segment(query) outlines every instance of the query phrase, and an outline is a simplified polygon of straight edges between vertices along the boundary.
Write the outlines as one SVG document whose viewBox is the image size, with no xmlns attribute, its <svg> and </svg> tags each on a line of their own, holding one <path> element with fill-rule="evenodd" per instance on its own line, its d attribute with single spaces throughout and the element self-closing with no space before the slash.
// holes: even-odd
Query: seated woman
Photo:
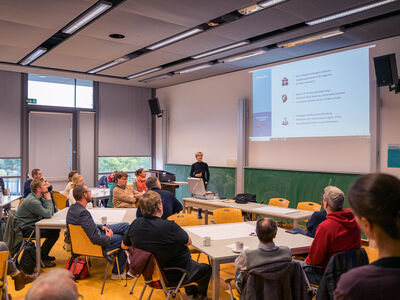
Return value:
<svg viewBox="0 0 400 300">
<path fill-rule="evenodd" d="M 136 180 L 133 183 L 133 187 L 139 192 L 144 193 L 148 191 L 146 184 L 146 171 L 142 168 L 140 168 L 135 171 Z"/>
<path fill-rule="evenodd" d="M 116 182 L 117 180 L 117 185 L 113 191 L 113 206 L 117 208 L 123 208 L 136 207 L 136 202 L 143 194 L 138 192 L 131 187 L 127 185 L 127 180 L 128 174 L 124 172 L 119 172 L 115 174 Z"/>
<path fill-rule="evenodd" d="M 334 299 L 393 299 L 397 297 L 400 283 L 400 180 L 391 175 L 383 174 L 367 174 L 359 178 L 350 188 L 348 194 L 348 200 L 358 223 L 369 239 L 375 241 L 379 252 L 379 259 L 369 265 L 358 267 L 351 270 L 341 276 L 334 294 Z"/>
<path fill-rule="evenodd" d="M 68 181 L 69 181 L 66 186 L 62 194 L 68 198 L 70 190 L 71 190 L 72 182 L 72 178 L 75 174 L 79 173 L 75 170 L 71 170 L 73 171 L 69 172 L 68 177 Z"/>
<path fill-rule="evenodd" d="M 73 188 L 77 185 L 84 185 L 84 181 L 83 176 L 77 173 L 76 174 L 72 176 L 71 183 L 71 189 L 68 195 L 68 202 L 70 207 L 72 204 L 76 203 L 76 201 L 73 195 Z"/>
</svg>

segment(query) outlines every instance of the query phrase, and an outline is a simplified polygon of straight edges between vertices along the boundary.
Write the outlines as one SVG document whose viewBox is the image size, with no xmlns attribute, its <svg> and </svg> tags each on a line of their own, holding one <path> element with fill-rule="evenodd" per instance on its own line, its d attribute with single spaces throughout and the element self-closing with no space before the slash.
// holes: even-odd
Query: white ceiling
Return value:
<svg viewBox="0 0 400 300">
<path fill-rule="evenodd" d="M 305 26 L 304 22 L 371 2 L 371 0 L 337 0 L 333 1 L 319 0 L 291 0 L 273 7 L 212 29 L 160 49 L 155 50 L 103 71 L 96 75 L 88 75 L 87 71 L 156 42 L 192 28 L 233 11 L 255 4 L 254 0 L 231 0 L 227 1 L 195 0 L 126 0 L 81 30 L 52 49 L 28 66 L 24 67 L 17 64 L 23 58 L 96 2 L 95 0 L 16 0 L 10 1 L 0 0 L 0 69 L 65 76 L 155 88 L 172 85 L 283 60 L 321 52 L 393 36 L 400 35 L 400 0 L 372 10 L 315 26 Z M 175 71 L 190 66 L 297 37 L 320 31 L 337 27 L 343 25 L 350 27 L 343 35 L 287 49 L 275 49 L 262 55 L 226 64 L 217 64 L 210 68 L 149 83 L 143 83 L 139 80 Z M 129 75 L 181 60 L 197 54 L 240 41 L 261 36 L 265 37 L 249 45 L 201 59 L 184 62 L 147 75 L 130 80 L 124 78 Z M 270 36 L 264 35 L 297 24 L 299 29 L 293 29 Z M 126 39 L 116 40 L 108 37 L 112 33 L 124 34 Z M 372 17 L 378 17 L 388 13 L 394 14 L 389 18 L 381 18 L 370 23 Z M 359 23 L 367 19 L 369 23 Z"/>
</svg>

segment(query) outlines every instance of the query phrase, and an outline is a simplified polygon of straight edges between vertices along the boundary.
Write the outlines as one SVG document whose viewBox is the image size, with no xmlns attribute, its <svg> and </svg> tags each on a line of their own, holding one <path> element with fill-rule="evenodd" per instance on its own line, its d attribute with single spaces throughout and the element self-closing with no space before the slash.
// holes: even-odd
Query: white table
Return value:
<svg viewBox="0 0 400 300">
<path fill-rule="evenodd" d="M 5 196 L 3 195 L 1 199 L 0 197 L 0 209 L 1 209 L 5 206 L 6 206 L 11 203 L 22 198 L 22 195 L 9 195 Z"/>
<path fill-rule="evenodd" d="M 235 202 L 228 202 L 232 200 L 224 199 L 204 200 L 191 197 L 189 198 L 182 198 L 184 210 L 187 209 L 190 213 L 192 207 L 202 208 L 205 213 L 205 224 L 208 224 L 208 212 L 214 210 L 218 208 L 235 208 L 239 209 L 244 212 L 269 216 L 293 221 L 293 226 L 297 227 L 299 222 L 305 220 L 309 219 L 313 213 L 313 211 L 296 210 L 292 209 L 286 209 L 281 207 L 271 206 L 259 203 L 250 202 L 246 204 L 239 204 Z"/>
<path fill-rule="evenodd" d="M 106 188 L 90 188 L 91 194 L 93 201 L 93 206 L 99 206 L 98 203 L 101 200 L 108 199 L 110 196 L 110 189 Z"/>
<path fill-rule="evenodd" d="M 66 220 L 67 213 L 69 208 L 68 207 L 55 213 L 51 219 L 43 219 L 35 224 L 36 250 L 36 271 L 39 272 L 41 271 L 41 260 L 40 241 L 41 237 L 40 230 L 43 229 L 67 229 Z M 108 216 L 107 224 L 112 224 L 124 222 L 129 223 L 136 219 L 136 208 L 92 208 L 87 210 L 89 210 L 94 218 L 95 223 L 100 225 L 100 216 Z M 117 210 L 124 210 L 125 213 L 120 220 L 116 220 L 113 211 Z M 110 217 L 113 216 L 113 218 Z"/>
<path fill-rule="evenodd" d="M 213 225 L 207 225 L 183 227 L 192 239 L 192 246 L 211 258 L 212 262 L 212 297 L 214 300 L 219 299 L 219 288 L 220 266 L 221 264 L 234 262 L 239 254 L 234 252 L 228 245 L 233 245 L 239 241 L 244 243 L 244 246 L 250 249 L 256 249 L 259 242 L 257 236 L 251 236 L 250 233 L 255 232 L 255 226 L 256 222 L 245 222 L 241 223 L 233 223 Z M 277 237 L 273 240 L 277 246 L 286 246 L 290 248 L 293 255 L 303 253 L 307 253 L 312 242 L 313 238 L 298 234 L 292 234 L 286 233 L 284 229 L 278 228 Z M 203 236 L 198 232 L 202 232 L 207 236 L 211 236 L 211 246 L 203 246 Z M 223 239 L 212 239 L 218 236 Z M 220 235 L 225 232 L 225 237 Z"/>
</svg>

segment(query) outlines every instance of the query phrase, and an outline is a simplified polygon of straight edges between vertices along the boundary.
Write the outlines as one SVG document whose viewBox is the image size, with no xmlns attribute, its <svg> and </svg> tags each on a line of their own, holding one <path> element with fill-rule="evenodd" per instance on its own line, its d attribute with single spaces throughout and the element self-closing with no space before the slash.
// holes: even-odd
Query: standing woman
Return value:
<svg viewBox="0 0 400 300">
<path fill-rule="evenodd" d="M 140 168 L 135 171 L 136 180 L 133 183 L 133 188 L 139 192 L 147 192 L 146 179 L 146 171 L 142 168 Z"/>
<path fill-rule="evenodd" d="M 206 190 L 210 177 L 208 165 L 208 164 L 202 161 L 203 159 L 203 154 L 202 152 L 198 152 L 194 154 L 197 161 L 191 165 L 190 177 L 201 178 L 203 179 L 203 182 Z M 202 219 L 202 209 L 198 209 L 198 219 Z"/>
<path fill-rule="evenodd" d="M 334 294 L 334 299 L 364 299 L 393 299 L 397 297 L 400 284 L 400 180 L 391 175 L 385 174 L 367 174 L 359 178 L 350 188 L 348 194 L 348 200 L 358 223 L 369 239 L 375 241 L 378 249 L 379 259 L 369 265 L 358 267 L 351 270 L 341 276 Z"/>
</svg>

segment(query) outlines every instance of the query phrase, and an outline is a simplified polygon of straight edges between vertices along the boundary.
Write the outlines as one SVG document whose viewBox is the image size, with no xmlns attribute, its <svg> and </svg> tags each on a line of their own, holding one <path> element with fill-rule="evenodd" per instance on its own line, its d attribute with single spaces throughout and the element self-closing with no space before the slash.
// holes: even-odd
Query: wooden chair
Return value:
<svg viewBox="0 0 400 300">
<path fill-rule="evenodd" d="M 290 203 L 289 200 L 282 198 L 270 198 L 268 205 L 281 207 L 288 208 Z"/>
<path fill-rule="evenodd" d="M 57 191 L 53 191 L 52 193 L 55 204 L 58 209 L 61 210 L 65 208 L 67 203 L 67 197 L 59 192 Z"/>
<path fill-rule="evenodd" d="M 192 214 L 182 213 L 178 213 L 180 214 L 175 214 L 168 217 L 168 220 L 173 221 L 182 227 L 185 226 L 194 226 L 198 225 L 198 222 L 196 216 Z M 196 249 L 193 246 L 189 246 L 190 253 L 193 254 L 198 254 L 197 259 L 198 262 L 200 257 L 201 253 L 201 252 Z"/>
<path fill-rule="evenodd" d="M 1 251 L 0 254 L 0 286 L 1 284 L 0 291 L 0 299 L 9 299 L 9 297 L 7 289 L 8 285 L 7 276 L 7 269 L 8 263 L 7 263 L 9 255 L 9 252 L 7 251 Z"/>
<path fill-rule="evenodd" d="M 108 258 L 104 256 L 102 246 L 93 244 L 88 237 L 81 226 L 77 225 L 73 225 L 69 224 L 68 227 L 70 233 L 72 250 L 71 248 L 72 257 L 75 257 L 74 270 L 76 265 L 78 256 L 82 256 L 104 258 L 107 260 L 107 264 L 104 276 L 103 285 L 102 284 L 101 294 L 103 294 L 106 279 L 110 262 Z M 115 249 L 107 252 L 106 254 L 113 258 L 113 262 L 117 264 L 118 272 L 119 277 L 120 275 L 117 253 L 120 249 Z"/>
<path fill-rule="evenodd" d="M 232 208 L 219 208 L 213 211 L 213 216 L 215 224 L 232 223 L 239 222 L 243 222 L 243 220 L 242 213 L 240 209 Z"/>
</svg>

